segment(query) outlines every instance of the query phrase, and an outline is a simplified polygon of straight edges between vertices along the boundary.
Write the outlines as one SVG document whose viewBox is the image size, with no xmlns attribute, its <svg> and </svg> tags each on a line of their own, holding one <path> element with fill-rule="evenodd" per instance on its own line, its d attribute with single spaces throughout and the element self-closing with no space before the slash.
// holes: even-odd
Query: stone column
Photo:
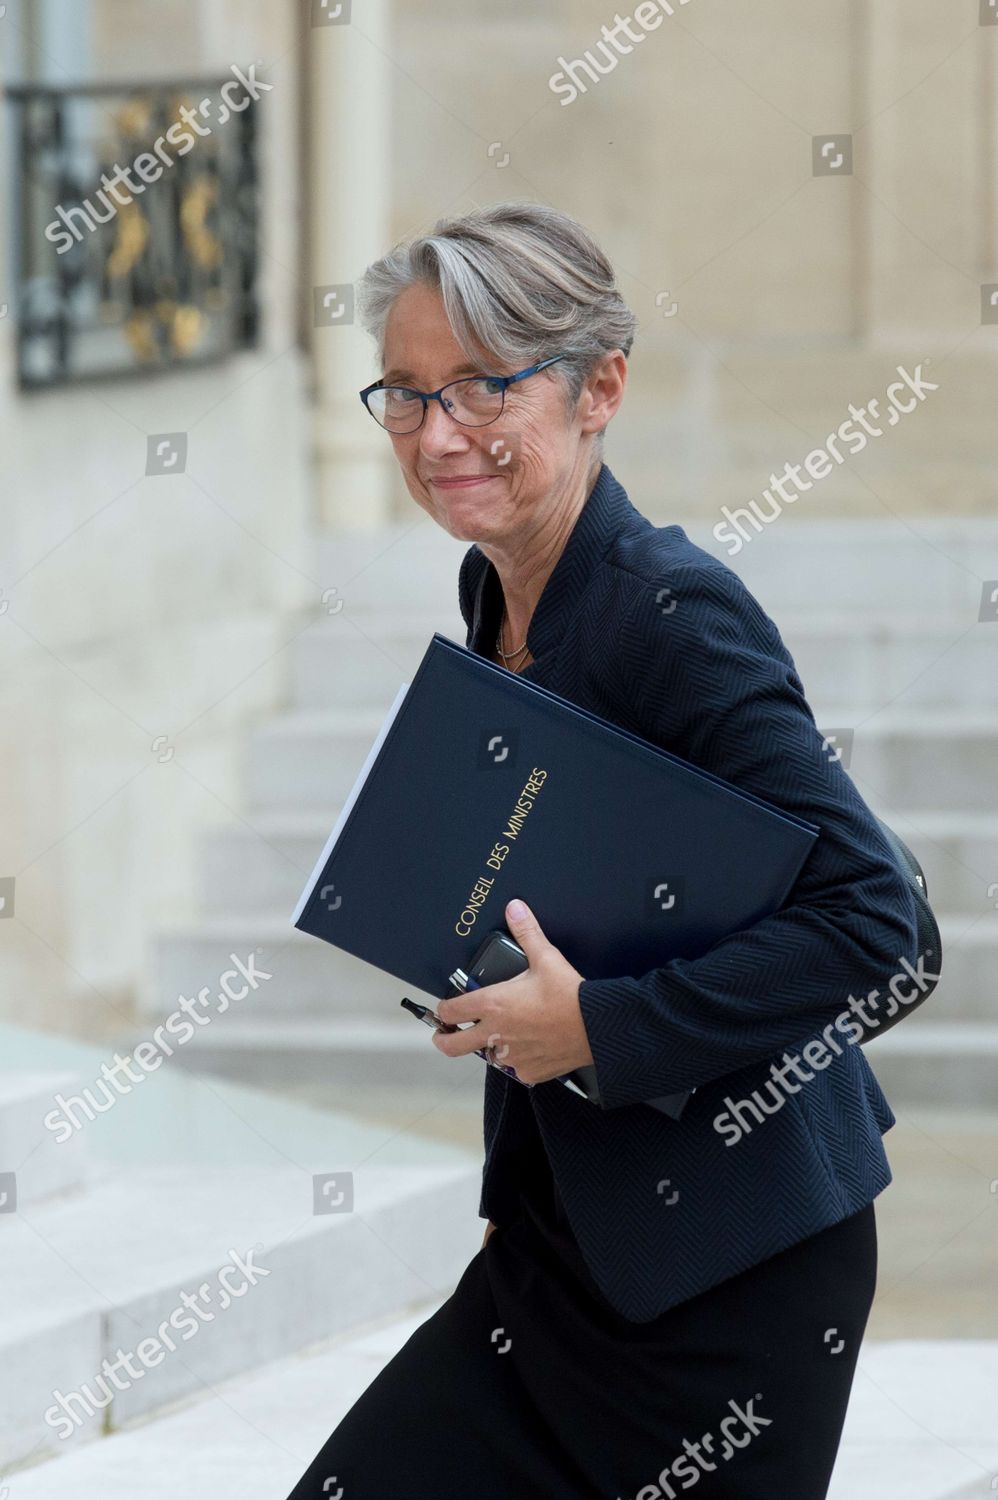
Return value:
<svg viewBox="0 0 998 1500">
<path fill-rule="evenodd" d="M 971 334 L 980 317 L 980 282 L 994 280 L 994 88 L 998 26 L 976 26 L 978 6 L 939 7 L 930 0 L 880 0 L 868 8 L 858 0 L 862 13 L 863 71 L 866 79 L 853 160 L 866 185 L 864 254 L 867 270 L 867 333 L 872 347 L 896 347 L 917 340 L 920 348 L 937 339 L 943 353 L 958 342 L 954 329 Z"/>
<path fill-rule="evenodd" d="M 391 0 L 366 0 L 342 23 L 319 20 L 323 7 L 315 0 L 308 40 L 312 101 L 310 128 L 310 266 L 313 325 L 323 300 L 316 288 L 346 287 L 345 300 L 367 265 L 389 248 L 390 130 L 392 107 Z M 395 464 L 390 443 L 363 410 L 356 392 L 377 377 L 373 342 L 345 310 L 343 324 L 323 323 L 321 310 L 311 332 L 315 390 L 314 446 L 318 524 L 342 531 L 376 532 L 389 521 Z"/>
</svg>

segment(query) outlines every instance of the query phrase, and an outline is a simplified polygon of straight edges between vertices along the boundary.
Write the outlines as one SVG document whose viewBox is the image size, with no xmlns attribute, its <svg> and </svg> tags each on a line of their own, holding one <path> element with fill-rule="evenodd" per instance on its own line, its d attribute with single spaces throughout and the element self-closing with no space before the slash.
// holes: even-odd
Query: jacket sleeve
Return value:
<svg viewBox="0 0 998 1500">
<path fill-rule="evenodd" d="M 695 960 L 673 958 L 640 977 L 582 980 L 577 993 L 604 1110 L 692 1088 L 803 1043 L 847 1009 L 850 993 L 862 999 L 900 972 L 902 955 L 914 960 L 917 941 L 915 900 L 876 821 L 839 759 L 825 748 L 791 658 L 774 624 L 731 568 L 705 554 L 703 564 L 682 564 L 659 583 L 635 579 L 635 591 L 625 611 L 618 651 L 621 723 L 664 748 L 821 827 L 782 910 L 722 939 Z"/>
</svg>

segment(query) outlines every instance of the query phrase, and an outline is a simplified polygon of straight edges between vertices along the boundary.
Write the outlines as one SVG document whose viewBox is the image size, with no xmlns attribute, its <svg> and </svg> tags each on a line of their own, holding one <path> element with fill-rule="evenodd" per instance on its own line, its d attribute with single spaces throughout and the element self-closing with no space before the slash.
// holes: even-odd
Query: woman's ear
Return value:
<svg viewBox="0 0 998 1500">
<path fill-rule="evenodd" d="M 606 352 L 590 373 L 580 397 L 583 406 L 581 431 L 595 433 L 603 432 L 620 406 L 625 391 L 627 376 L 627 359 L 621 349 Z"/>
</svg>

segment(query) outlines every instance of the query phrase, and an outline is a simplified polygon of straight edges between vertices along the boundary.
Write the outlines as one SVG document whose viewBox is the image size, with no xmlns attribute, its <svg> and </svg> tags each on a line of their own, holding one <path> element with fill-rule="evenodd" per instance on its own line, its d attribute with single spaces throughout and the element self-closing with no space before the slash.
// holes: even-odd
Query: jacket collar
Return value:
<svg viewBox="0 0 998 1500">
<path fill-rule="evenodd" d="M 537 602 L 528 626 L 527 645 L 535 660 L 561 642 L 571 614 L 586 583 L 619 531 L 639 514 L 604 462 Z M 473 544 L 465 558 L 469 569 L 477 563 L 470 577 L 478 581 L 469 583 L 472 593 L 470 614 L 472 633 L 469 649 L 489 656 L 496 638 L 503 602 L 501 582 L 494 564 Z M 462 610 L 468 620 L 467 600 L 461 599 Z"/>
</svg>

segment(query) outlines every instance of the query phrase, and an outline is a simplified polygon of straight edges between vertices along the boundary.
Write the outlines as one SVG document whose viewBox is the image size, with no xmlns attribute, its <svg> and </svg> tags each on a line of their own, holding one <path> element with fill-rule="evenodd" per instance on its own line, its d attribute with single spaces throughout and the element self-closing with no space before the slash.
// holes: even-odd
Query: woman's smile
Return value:
<svg viewBox="0 0 998 1500">
<path fill-rule="evenodd" d="M 489 475 L 463 475 L 461 476 L 433 478 L 428 481 L 438 489 L 448 490 L 475 486 L 491 482 L 499 476 Z"/>
</svg>

